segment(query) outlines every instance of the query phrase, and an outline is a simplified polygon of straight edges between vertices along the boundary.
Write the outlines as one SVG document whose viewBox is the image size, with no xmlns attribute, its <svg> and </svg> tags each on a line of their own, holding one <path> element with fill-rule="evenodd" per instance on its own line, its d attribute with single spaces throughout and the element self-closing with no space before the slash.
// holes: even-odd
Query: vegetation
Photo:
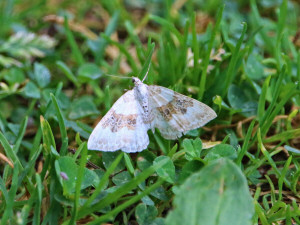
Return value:
<svg viewBox="0 0 300 225">
<path fill-rule="evenodd" d="M 300 113 L 300 59 L 299 2 L 290 0 L 210 1 L 159 0 L 153 1 L 82 0 L 76 1 L 17 1 L 8 0 L 0 2 L 0 214 L 1 224 L 99 224 L 107 222 L 114 224 L 166 225 L 183 224 L 243 224 L 300 224 L 299 194 L 300 158 Z M 191 131 L 177 141 L 164 140 L 157 130 L 154 135 L 149 131 L 150 143 L 147 150 L 134 154 L 88 151 L 86 142 L 93 128 L 122 94 L 133 86 L 130 79 L 120 79 L 124 76 L 137 76 L 142 78 L 151 64 L 150 71 L 145 83 L 164 86 L 204 102 L 215 110 L 218 117 L 203 128 Z"/>
</svg>

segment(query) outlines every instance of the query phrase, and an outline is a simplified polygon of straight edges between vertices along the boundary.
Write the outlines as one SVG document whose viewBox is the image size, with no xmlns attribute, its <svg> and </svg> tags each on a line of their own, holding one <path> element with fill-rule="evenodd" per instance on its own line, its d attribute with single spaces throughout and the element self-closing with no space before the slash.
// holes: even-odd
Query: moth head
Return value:
<svg viewBox="0 0 300 225">
<path fill-rule="evenodd" d="M 136 86 L 142 83 L 140 79 L 136 77 L 132 77 L 132 81 L 134 84 Z"/>
</svg>

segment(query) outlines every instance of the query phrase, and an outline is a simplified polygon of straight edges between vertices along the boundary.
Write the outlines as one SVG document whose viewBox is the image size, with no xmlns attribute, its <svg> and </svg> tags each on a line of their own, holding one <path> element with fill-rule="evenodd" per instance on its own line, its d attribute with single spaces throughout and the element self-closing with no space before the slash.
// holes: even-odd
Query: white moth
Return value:
<svg viewBox="0 0 300 225">
<path fill-rule="evenodd" d="M 93 150 L 106 151 L 110 152 L 120 150 L 128 153 L 139 152 L 147 148 L 149 142 L 149 138 L 147 132 L 150 128 L 154 132 L 157 127 L 160 131 L 162 137 L 173 140 L 178 138 L 190 130 L 201 127 L 217 116 L 215 112 L 208 106 L 196 100 L 164 87 L 153 85 L 146 85 L 139 79 L 133 76 L 134 89 L 128 91 L 118 99 L 108 112 L 97 125 L 88 139 L 88 149 Z"/>
</svg>

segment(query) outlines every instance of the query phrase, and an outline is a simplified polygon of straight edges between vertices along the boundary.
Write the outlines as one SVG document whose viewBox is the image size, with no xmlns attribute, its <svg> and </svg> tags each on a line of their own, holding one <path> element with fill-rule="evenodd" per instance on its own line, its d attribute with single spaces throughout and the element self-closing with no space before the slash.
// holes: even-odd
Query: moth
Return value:
<svg viewBox="0 0 300 225">
<path fill-rule="evenodd" d="M 155 128 L 159 129 L 161 136 L 167 139 L 173 140 L 178 138 L 189 131 L 203 126 L 218 115 L 208 106 L 192 98 L 186 96 L 164 87 L 153 85 L 146 85 L 138 77 L 131 77 L 134 84 L 134 88 L 128 91 L 119 98 L 97 125 L 91 134 L 88 140 L 88 149 L 110 152 L 120 150 L 128 153 L 139 152 L 147 148 L 149 142 L 149 138 L 147 132 L 150 128 L 154 134 Z"/>
</svg>

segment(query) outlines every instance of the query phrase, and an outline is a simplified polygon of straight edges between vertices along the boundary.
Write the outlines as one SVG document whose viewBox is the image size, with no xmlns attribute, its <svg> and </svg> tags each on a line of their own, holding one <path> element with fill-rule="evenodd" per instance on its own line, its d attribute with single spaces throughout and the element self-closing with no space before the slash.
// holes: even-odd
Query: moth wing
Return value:
<svg viewBox="0 0 300 225">
<path fill-rule="evenodd" d="M 141 109 L 139 104 L 135 98 L 133 90 L 130 90 L 120 97 L 106 114 L 97 125 L 91 134 L 88 140 L 88 149 L 92 150 L 107 151 L 111 152 L 114 151 L 121 150 L 128 153 L 133 152 L 139 152 L 147 148 L 149 142 L 149 138 L 147 132 L 149 128 L 149 124 L 145 124 L 142 119 L 141 114 Z"/>
<path fill-rule="evenodd" d="M 176 92 L 170 89 L 159 86 L 153 85 L 149 85 L 149 93 L 153 110 L 155 115 L 155 119 L 153 125 L 152 125 L 160 130 L 162 136 L 167 139 L 176 139 L 182 136 L 182 133 L 201 127 L 217 116 L 215 112 L 208 106 L 194 99 Z"/>
</svg>

